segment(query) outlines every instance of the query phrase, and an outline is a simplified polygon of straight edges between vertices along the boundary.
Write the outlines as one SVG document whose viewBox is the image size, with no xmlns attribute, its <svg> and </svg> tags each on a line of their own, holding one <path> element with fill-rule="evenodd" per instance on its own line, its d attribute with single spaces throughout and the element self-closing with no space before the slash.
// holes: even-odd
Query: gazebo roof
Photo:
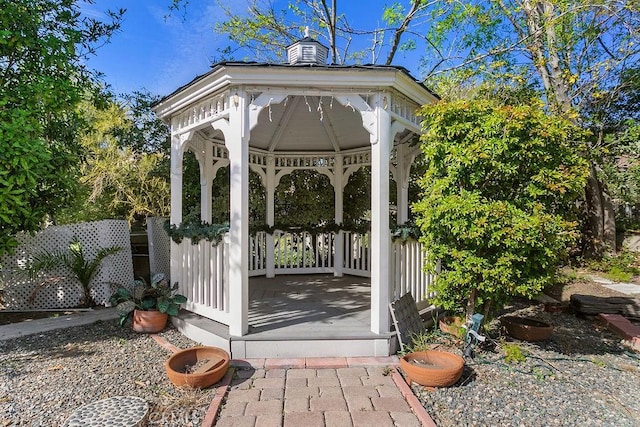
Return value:
<svg viewBox="0 0 640 427">
<path fill-rule="evenodd" d="M 399 119 L 405 118 L 412 126 L 396 136 L 396 141 L 400 141 L 419 128 L 419 121 L 415 115 L 415 110 L 424 104 L 437 102 L 439 97 L 411 75 L 405 68 L 397 66 L 364 65 L 277 64 L 253 62 L 221 62 L 213 65 L 211 70 L 177 89 L 156 104 L 153 108 L 161 118 L 168 121 L 178 116 L 187 114 L 212 97 L 224 93 L 229 96 L 240 91 L 250 95 L 253 103 L 253 96 L 273 94 L 274 101 L 262 110 L 258 124 L 251 130 L 250 147 L 267 152 L 312 152 L 327 153 L 361 149 L 370 146 L 370 133 L 363 127 L 360 111 L 344 101 L 345 96 L 359 96 L 372 107 L 375 94 L 388 93 L 392 112 L 397 109 Z M 221 140 L 219 132 L 209 126 L 196 129 L 202 138 L 210 140 Z M 339 96 L 343 97 L 342 103 L 337 100 Z"/>
<path fill-rule="evenodd" d="M 223 61 L 211 64 L 211 70 L 206 73 L 197 76 L 192 80 L 161 99 L 156 105 L 162 104 L 181 92 L 198 83 L 225 68 L 232 67 L 240 67 L 266 69 L 273 69 L 277 68 L 290 69 L 302 69 L 306 68 L 320 70 L 351 70 L 351 72 L 358 71 L 384 71 L 401 72 L 418 86 L 432 97 L 439 101 L 440 97 L 417 79 L 413 77 L 405 67 L 392 65 L 377 65 L 373 64 L 355 65 L 338 65 L 334 64 L 330 65 L 304 64 L 289 64 L 283 63 L 279 64 L 260 62 Z"/>
</svg>

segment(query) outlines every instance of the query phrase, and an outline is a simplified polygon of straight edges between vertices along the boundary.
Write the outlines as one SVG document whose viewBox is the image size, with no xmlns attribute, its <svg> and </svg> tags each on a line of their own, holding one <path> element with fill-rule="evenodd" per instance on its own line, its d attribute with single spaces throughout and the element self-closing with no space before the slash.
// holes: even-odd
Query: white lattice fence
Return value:
<svg viewBox="0 0 640 427">
<path fill-rule="evenodd" d="M 126 221 L 114 220 L 101 221 L 49 227 L 33 236 L 22 234 L 18 235 L 19 246 L 14 255 L 3 257 L 0 261 L 2 268 L 0 279 L 4 289 L 4 309 L 46 309 L 75 307 L 80 303 L 82 295 L 81 285 L 69 272 L 62 268 L 43 273 L 32 282 L 23 269 L 34 254 L 44 251 L 65 251 L 73 238 L 77 237 L 81 243 L 87 259 L 93 259 L 99 249 L 111 246 L 120 246 L 122 250 L 104 259 L 91 283 L 92 290 L 91 294 L 97 304 L 107 304 L 114 286 L 129 284 L 133 279 L 133 270 L 129 229 Z M 43 283 L 47 283 L 35 292 L 36 286 Z"/>
<path fill-rule="evenodd" d="M 151 274 L 158 273 L 164 273 L 166 277 L 170 279 L 170 255 L 171 239 L 163 227 L 167 218 L 161 217 L 149 217 L 147 220 L 147 227 L 149 254 L 149 265 Z"/>
</svg>

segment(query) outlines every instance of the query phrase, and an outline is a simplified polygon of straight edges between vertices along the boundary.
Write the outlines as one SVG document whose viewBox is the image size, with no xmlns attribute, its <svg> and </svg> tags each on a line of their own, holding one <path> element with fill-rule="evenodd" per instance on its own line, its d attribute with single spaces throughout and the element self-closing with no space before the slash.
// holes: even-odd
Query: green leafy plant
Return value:
<svg viewBox="0 0 640 427">
<path fill-rule="evenodd" d="M 192 244 L 196 244 L 201 240 L 206 240 L 216 244 L 220 243 L 225 235 L 229 230 L 229 224 L 210 224 L 191 215 L 183 221 L 180 225 L 170 224 L 169 220 L 165 221 L 164 228 L 174 242 L 180 244 L 185 238 L 189 238 Z"/>
<path fill-rule="evenodd" d="M 120 246 L 113 246 L 99 249 L 94 258 L 89 259 L 85 253 L 82 245 L 78 238 L 74 237 L 68 246 L 68 251 L 55 251 L 51 252 L 45 251 L 35 254 L 28 266 L 28 271 L 30 278 L 34 278 L 42 271 L 52 270 L 59 266 L 62 266 L 73 274 L 80 283 L 83 291 L 83 295 L 81 303 L 81 307 L 89 307 L 95 305 L 91 293 L 91 283 L 100 265 L 105 258 L 122 250 Z"/>
<path fill-rule="evenodd" d="M 15 237 L 20 232 L 34 232 L 40 230 L 44 219 L 72 201 L 83 151 L 79 145 L 79 138 L 86 129 L 82 110 L 79 106 L 82 99 L 100 100 L 97 76 L 87 65 L 86 59 L 119 28 L 124 10 L 101 14 L 105 19 L 99 20 L 78 12 L 81 5 L 79 1 L 29 0 L 2 1 L 0 20 L 3 24 L 0 34 L 0 135 L 0 256 L 14 251 L 18 243 Z"/>
<path fill-rule="evenodd" d="M 605 256 L 600 260 L 592 260 L 587 263 L 588 268 L 602 273 L 608 279 L 618 282 L 630 282 L 634 275 L 640 274 L 640 258 L 636 253 L 628 251 L 622 251 L 616 256 Z"/>
<path fill-rule="evenodd" d="M 475 313 L 477 304 L 487 316 L 492 309 L 498 309 L 514 296 L 533 297 L 551 283 L 557 267 L 566 256 L 567 249 L 579 236 L 575 212 L 572 207 L 583 190 L 587 171 L 587 164 L 580 156 L 582 131 L 561 118 L 547 115 L 539 105 L 508 106 L 485 100 L 444 102 L 422 109 L 423 123 L 422 150 L 428 163 L 426 172 L 420 183 L 424 195 L 421 201 L 413 205 L 422 234 L 421 241 L 427 249 L 427 263 L 433 272 L 439 260 L 441 268 L 436 280 L 434 303 L 439 307 L 456 312 L 467 310 L 467 316 Z"/>
<path fill-rule="evenodd" d="M 143 279 L 135 280 L 131 287 L 119 287 L 110 299 L 111 304 L 115 306 L 120 316 L 120 325 L 123 325 L 135 309 L 142 310 L 156 310 L 173 316 L 178 315 L 180 304 L 187 302 L 187 298 L 183 295 L 177 293 L 178 283 L 177 281 L 171 287 L 168 281 L 162 273 L 157 273 L 151 276 L 150 282 L 147 282 Z"/>
<path fill-rule="evenodd" d="M 506 343 L 502 343 L 502 348 L 505 355 L 505 361 L 508 363 L 523 363 L 526 359 L 526 354 L 518 344 Z"/>
</svg>

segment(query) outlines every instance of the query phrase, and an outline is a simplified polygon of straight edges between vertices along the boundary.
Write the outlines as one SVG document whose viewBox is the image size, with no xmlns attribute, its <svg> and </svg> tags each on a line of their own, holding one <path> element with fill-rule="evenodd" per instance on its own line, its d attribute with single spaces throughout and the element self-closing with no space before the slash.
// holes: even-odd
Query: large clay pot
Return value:
<svg viewBox="0 0 640 427">
<path fill-rule="evenodd" d="M 462 374 L 464 366 L 464 359 L 457 355 L 451 353 L 433 350 L 429 350 L 419 352 L 409 353 L 400 359 L 400 365 L 407 378 L 408 382 L 414 382 L 421 385 L 429 387 L 446 387 L 455 384 L 460 378 Z"/>
<path fill-rule="evenodd" d="M 164 364 L 167 374 L 171 383 L 179 387 L 204 388 L 208 387 L 220 381 L 228 369 L 230 357 L 226 351 L 220 348 L 205 346 L 186 349 L 178 352 L 172 355 Z M 192 367 L 202 365 L 199 369 L 206 369 L 204 372 L 192 373 L 185 372 L 188 367 Z M 207 362 L 209 362 L 209 367 L 207 368 Z"/>
<path fill-rule="evenodd" d="M 166 326 L 168 318 L 168 314 L 155 310 L 139 310 L 135 309 L 133 315 L 132 327 L 134 331 L 144 333 L 154 333 L 162 331 Z"/>
<path fill-rule="evenodd" d="M 545 322 L 537 320 L 514 316 L 505 316 L 500 319 L 501 323 L 509 335 L 514 338 L 521 340 L 532 342 L 542 341 L 548 339 L 551 335 L 553 331 L 553 326 Z"/>
</svg>

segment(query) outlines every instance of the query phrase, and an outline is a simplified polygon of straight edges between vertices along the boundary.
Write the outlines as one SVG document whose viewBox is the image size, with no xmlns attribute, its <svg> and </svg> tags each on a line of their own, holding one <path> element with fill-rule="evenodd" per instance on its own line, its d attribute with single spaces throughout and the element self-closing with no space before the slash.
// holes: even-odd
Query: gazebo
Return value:
<svg viewBox="0 0 640 427">
<path fill-rule="evenodd" d="M 408 219 L 408 183 L 410 167 L 420 148 L 410 143 L 422 132 L 416 110 L 422 105 L 437 102 L 438 97 L 401 67 L 365 65 L 343 66 L 326 64 L 328 48 L 308 36 L 288 47 L 288 64 L 223 62 L 161 100 L 153 109 L 171 128 L 171 224 L 182 223 L 183 157 L 185 150 L 193 151 L 200 165 L 201 189 L 201 219 L 211 222 L 211 186 L 219 168 L 228 167 L 230 179 L 230 231 L 221 244 L 213 245 L 205 240 L 193 245 L 187 240 L 171 246 L 171 280 L 180 282 L 180 291 L 188 297 L 184 314 L 173 320 L 182 332 L 200 342 L 227 348 L 234 357 L 320 356 L 386 356 L 395 350 L 388 307 L 391 300 L 410 290 L 418 302 L 428 298 L 431 277 L 423 271 L 422 247 L 416 242 L 392 242 L 390 231 L 390 175 L 397 184 L 397 222 L 402 223 Z M 274 225 L 274 194 L 281 177 L 296 170 L 313 170 L 327 176 L 334 190 L 335 224 L 343 223 L 343 191 L 351 174 L 365 166 L 371 167 L 371 232 L 360 234 L 344 230 L 314 236 L 288 231 L 249 233 L 249 169 L 258 174 L 266 192 L 266 223 Z M 296 292 L 280 324 L 299 328 L 268 328 L 270 315 L 275 315 L 281 305 L 274 299 L 254 310 L 279 277 L 296 284 L 298 290 L 315 286 L 323 302 L 330 302 L 333 293 L 340 299 L 342 315 L 315 325 L 295 304 L 305 304 L 304 292 Z M 366 307 L 349 304 L 350 291 L 343 292 L 354 284 L 365 295 Z M 347 321 L 355 312 L 366 325 L 366 330 Z M 296 257 L 280 256 L 286 251 L 295 251 Z M 251 324 L 259 317 L 262 328 Z M 274 291 L 272 298 L 283 296 Z"/>
</svg>

